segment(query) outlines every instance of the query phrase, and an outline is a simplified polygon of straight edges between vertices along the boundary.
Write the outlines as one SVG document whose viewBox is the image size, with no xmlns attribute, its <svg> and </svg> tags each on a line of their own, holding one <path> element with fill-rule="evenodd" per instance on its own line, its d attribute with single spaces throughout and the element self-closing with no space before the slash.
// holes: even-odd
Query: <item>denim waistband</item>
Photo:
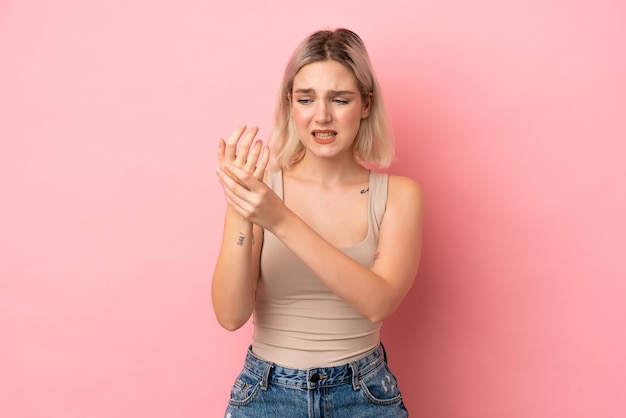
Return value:
<svg viewBox="0 0 626 418">
<path fill-rule="evenodd" d="M 342 385 L 351 382 L 356 391 L 360 388 L 359 379 L 363 376 L 387 361 L 384 346 L 379 343 L 374 349 L 355 361 L 340 366 L 303 369 L 297 369 L 285 367 L 263 360 L 254 355 L 250 347 L 247 353 L 244 368 L 261 379 L 261 388 L 265 390 L 270 383 L 302 389 L 312 389 Z"/>
</svg>

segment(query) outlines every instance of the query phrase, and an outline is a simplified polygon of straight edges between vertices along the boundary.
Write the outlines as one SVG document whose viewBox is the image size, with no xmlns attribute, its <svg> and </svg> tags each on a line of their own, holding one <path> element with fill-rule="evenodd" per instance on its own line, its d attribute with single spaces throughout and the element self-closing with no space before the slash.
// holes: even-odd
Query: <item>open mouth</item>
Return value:
<svg viewBox="0 0 626 418">
<path fill-rule="evenodd" d="M 314 139 L 317 143 L 329 143 L 335 140 L 337 133 L 336 131 L 326 130 L 322 131 L 314 131 L 313 130 L 312 135 Z"/>
</svg>

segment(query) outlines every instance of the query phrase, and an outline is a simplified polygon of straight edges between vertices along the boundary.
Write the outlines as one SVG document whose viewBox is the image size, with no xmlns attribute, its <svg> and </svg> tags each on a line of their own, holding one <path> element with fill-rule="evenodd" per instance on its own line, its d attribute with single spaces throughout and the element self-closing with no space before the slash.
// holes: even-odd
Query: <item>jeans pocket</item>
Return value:
<svg viewBox="0 0 626 418">
<path fill-rule="evenodd" d="M 393 405 L 402 403 L 402 396 L 398 386 L 396 378 L 386 364 L 382 363 L 381 365 L 361 378 L 361 391 L 370 402 L 376 405 Z"/>
<path fill-rule="evenodd" d="M 239 375 L 232 386 L 230 394 L 229 404 L 235 406 L 244 406 L 250 404 L 256 397 L 260 391 L 261 377 L 255 375 L 244 369 Z"/>
</svg>

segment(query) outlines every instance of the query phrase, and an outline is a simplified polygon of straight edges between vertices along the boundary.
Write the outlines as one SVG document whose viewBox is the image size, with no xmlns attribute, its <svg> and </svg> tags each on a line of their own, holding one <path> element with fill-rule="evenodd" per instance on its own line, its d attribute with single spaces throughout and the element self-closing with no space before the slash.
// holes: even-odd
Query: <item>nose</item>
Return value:
<svg viewBox="0 0 626 418">
<path fill-rule="evenodd" d="M 330 122 L 332 118 L 331 115 L 329 105 L 324 101 L 318 101 L 317 103 L 318 105 L 316 109 L 315 119 L 317 123 L 326 123 Z"/>
</svg>

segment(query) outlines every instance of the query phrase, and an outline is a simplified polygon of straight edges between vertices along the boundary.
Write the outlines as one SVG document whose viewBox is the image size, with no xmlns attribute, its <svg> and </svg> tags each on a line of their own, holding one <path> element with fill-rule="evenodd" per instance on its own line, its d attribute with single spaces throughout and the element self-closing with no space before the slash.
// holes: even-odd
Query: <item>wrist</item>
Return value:
<svg viewBox="0 0 626 418">
<path fill-rule="evenodd" d="M 227 205 L 226 212 L 226 221 L 229 222 L 236 222 L 242 225 L 251 226 L 252 226 L 252 222 L 251 222 L 245 218 L 235 210 L 229 205 Z"/>
<path fill-rule="evenodd" d="M 295 213 L 288 209 L 286 209 L 284 215 L 279 217 L 272 225 L 266 228 L 280 240 L 284 242 L 284 240 L 288 238 L 290 234 L 290 231 L 292 236 L 297 226 L 298 221 L 303 222 Z"/>
</svg>

